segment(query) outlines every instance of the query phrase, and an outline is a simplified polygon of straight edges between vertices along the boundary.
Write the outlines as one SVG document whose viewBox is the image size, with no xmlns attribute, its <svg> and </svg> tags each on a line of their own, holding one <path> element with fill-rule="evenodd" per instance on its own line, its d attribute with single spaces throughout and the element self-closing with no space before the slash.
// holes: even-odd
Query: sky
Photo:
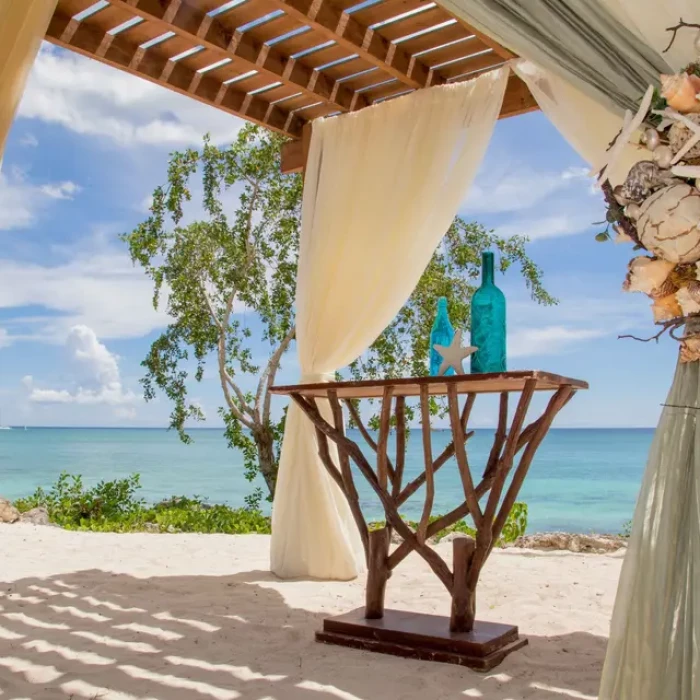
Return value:
<svg viewBox="0 0 700 700">
<path fill-rule="evenodd" d="M 150 193 L 165 180 L 169 152 L 198 144 L 207 132 L 218 145 L 232 141 L 242 124 L 241 120 L 155 85 L 67 51 L 44 44 L 34 66 L 9 139 L 0 171 L 0 424 L 38 426 L 165 426 L 170 408 L 164 396 L 146 404 L 142 398 L 140 362 L 169 320 L 164 312 L 152 309 L 152 285 L 132 263 L 118 235 L 131 230 L 146 217 Z M 499 121 L 476 181 L 460 208 L 460 214 L 506 236 L 521 234 L 530 237 L 529 254 L 543 270 L 545 287 L 561 301 L 557 307 L 541 307 L 531 300 L 515 268 L 496 280 L 508 298 L 508 369 L 540 369 L 587 380 L 591 390 L 579 393 L 557 420 L 558 427 L 654 427 L 672 379 L 678 347 L 670 338 L 656 344 L 617 339 L 619 333 L 654 334 L 648 298 L 620 291 L 632 248 L 594 242 L 595 222 L 604 218 L 603 204 L 582 161 L 540 112 Z M 202 406 L 208 427 L 219 427 L 220 388 L 215 376 L 205 374 L 204 381 L 190 385 L 190 395 Z M 298 380 L 297 361 L 289 355 L 278 378 L 281 384 Z M 490 426 L 494 415 L 487 404 L 475 417 L 475 425 Z"/>
</svg>

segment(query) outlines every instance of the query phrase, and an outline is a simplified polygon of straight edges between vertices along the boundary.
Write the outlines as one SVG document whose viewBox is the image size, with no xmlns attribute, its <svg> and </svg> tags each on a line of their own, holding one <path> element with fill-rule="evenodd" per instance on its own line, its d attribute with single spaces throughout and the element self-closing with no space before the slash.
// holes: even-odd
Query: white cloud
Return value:
<svg viewBox="0 0 700 700">
<path fill-rule="evenodd" d="M 73 196 L 81 191 L 81 187 L 70 181 L 64 181 L 59 183 L 43 185 L 39 188 L 42 193 L 53 199 L 58 199 L 62 200 L 67 199 L 73 199 Z"/>
<path fill-rule="evenodd" d="M 168 324 L 168 317 L 163 311 L 157 312 L 152 307 L 152 284 L 141 269 L 133 266 L 126 251 L 108 249 L 73 251 L 70 260 L 62 264 L 48 265 L 0 258 L 0 308 L 39 306 L 55 313 L 35 318 L 14 319 L 13 323 L 25 332 L 28 325 L 35 339 L 53 342 L 61 341 L 72 326 L 85 325 L 91 328 L 102 338 L 126 338 L 139 337 Z"/>
<path fill-rule="evenodd" d="M 26 375 L 22 378 L 21 383 L 27 390 L 31 390 L 33 388 L 34 380 L 32 375 Z"/>
<path fill-rule="evenodd" d="M 547 327 L 517 330 L 511 333 L 508 339 L 508 356 L 513 357 L 521 357 L 537 355 L 557 355 L 569 350 L 575 349 L 577 345 L 583 342 L 604 336 L 606 333 L 600 329 L 575 328 L 563 326 L 551 326 Z"/>
<path fill-rule="evenodd" d="M 80 191 L 80 187 L 74 183 L 68 181 L 38 185 L 29 182 L 21 171 L 17 169 L 11 169 L 8 175 L 0 170 L 0 230 L 9 230 L 27 228 L 35 222 L 38 214 L 53 200 L 60 199 L 72 199 L 73 195 Z"/>
<path fill-rule="evenodd" d="M 537 204 L 557 193 L 566 190 L 580 190 L 582 182 L 589 180 L 586 169 L 573 167 L 560 172 L 545 172 L 537 171 L 528 166 L 520 166 L 512 163 L 509 167 L 501 166 L 492 170 L 487 170 L 472 187 L 462 210 L 468 215 L 492 213 L 501 213 L 521 211 L 533 208 Z"/>
<path fill-rule="evenodd" d="M 530 218 L 524 217 L 506 224 L 495 227 L 496 233 L 506 238 L 516 235 L 524 235 L 531 241 L 556 237 L 575 235 L 583 232 L 591 227 L 595 215 L 591 209 L 577 210 L 573 207 L 568 212 L 554 213 L 542 216 L 537 216 Z"/>
<path fill-rule="evenodd" d="M 201 144 L 202 134 L 209 132 L 217 144 L 233 140 L 244 121 L 215 108 L 204 105 L 190 98 L 82 56 L 44 44 L 35 62 L 18 112 L 19 116 L 59 124 L 77 133 L 105 138 L 122 145 L 147 144 L 174 147 Z"/>
<path fill-rule="evenodd" d="M 0 327 L 0 348 L 6 347 L 10 345 L 12 341 L 8 332 L 5 328 Z"/>
<path fill-rule="evenodd" d="M 29 399 L 32 403 L 51 404 L 104 405 L 115 407 L 127 407 L 126 413 L 121 411 L 121 417 L 130 417 L 135 403 L 139 400 L 135 393 L 125 389 L 122 384 L 117 357 L 109 351 L 105 345 L 100 342 L 92 329 L 82 324 L 71 329 L 66 340 L 66 346 L 77 367 L 77 386 L 70 389 L 41 389 L 35 387 L 33 379 L 29 376 L 30 381 L 25 383 L 31 390 Z"/>
<path fill-rule="evenodd" d="M 20 145 L 27 147 L 38 147 L 39 143 L 38 139 L 31 133 L 28 132 L 22 136 L 19 141 Z"/>
</svg>

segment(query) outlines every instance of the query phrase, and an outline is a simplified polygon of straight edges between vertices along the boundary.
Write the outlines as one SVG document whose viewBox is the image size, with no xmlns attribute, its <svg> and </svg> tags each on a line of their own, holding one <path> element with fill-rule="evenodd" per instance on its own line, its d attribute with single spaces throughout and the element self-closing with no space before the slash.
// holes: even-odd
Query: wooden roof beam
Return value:
<svg viewBox="0 0 700 700">
<path fill-rule="evenodd" d="M 499 118 L 501 119 L 519 115 L 540 109 L 537 103 L 524 82 L 517 76 L 511 75 L 508 80 L 507 86 Z M 299 139 L 283 144 L 281 158 L 281 171 L 285 174 L 303 172 L 306 161 L 306 153 L 302 140 Z M 303 127 L 308 130 L 310 125 Z"/>
<path fill-rule="evenodd" d="M 215 106 L 235 116 L 244 118 L 276 131 L 297 137 L 302 135 L 303 120 L 280 107 L 227 85 L 211 76 L 199 73 L 183 64 L 147 51 L 132 43 L 124 36 L 106 34 L 87 23 L 78 22 L 57 11 L 50 22 L 46 37 L 52 43 L 113 66 L 202 102 Z"/>
<path fill-rule="evenodd" d="M 277 6 L 291 16 L 310 26 L 325 36 L 341 45 L 400 81 L 411 88 L 421 88 L 445 82 L 443 78 L 435 74 L 420 60 L 411 56 L 402 49 L 400 44 L 394 44 L 346 13 L 331 0 L 272 0 Z"/>
<path fill-rule="evenodd" d="M 272 46 L 268 46 L 245 33 L 233 32 L 215 17 L 210 17 L 195 5 L 179 0 L 110 0 L 110 4 L 119 7 L 162 27 L 163 31 L 171 31 L 190 39 L 194 42 L 217 53 L 219 59 L 230 58 L 243 62 L 249 68 L 268 74 L 271 79 L 291 83 L 316 100 L 324 99 L 343 112 L 368 106 L 366 98 L 318 71 L 311 69 Z"/>
</svg>

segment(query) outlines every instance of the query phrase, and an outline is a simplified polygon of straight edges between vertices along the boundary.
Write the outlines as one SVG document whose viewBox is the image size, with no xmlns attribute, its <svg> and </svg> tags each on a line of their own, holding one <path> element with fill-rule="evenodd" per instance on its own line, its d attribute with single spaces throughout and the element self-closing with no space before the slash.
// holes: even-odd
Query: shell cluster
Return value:
<svg viewBox="0 0 700 700">
<path fill-rule="evenodd" d="M 700 61 L 677 75 L 661 75 L 660 100 L 650 108 L 645 118 L 646 125 L 640 141 L 649 155 L 631 168 L 623 184 L 608 191 L 608 221 L 616 221 L 617 242 L 630 241 L 648 253 L 631 259 L 623 287 L 625 291 L 646 293 L 651 299 L 654 321 L 659 324 L 691 316 L 695 329 L 695 318 L 700 312 Z M 681 361 L 700 361 L 700 331 L 682 340 Z"/>
</svg>

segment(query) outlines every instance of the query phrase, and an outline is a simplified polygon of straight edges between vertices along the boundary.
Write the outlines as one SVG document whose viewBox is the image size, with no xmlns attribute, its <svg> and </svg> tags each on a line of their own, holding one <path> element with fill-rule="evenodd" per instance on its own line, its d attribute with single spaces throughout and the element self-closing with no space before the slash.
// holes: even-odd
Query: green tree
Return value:
<svg viewBox="0 0 700 700">
<path fill-rule="evenodd" d="M 187 443 L 186 420 L 201 420 L 204 416 L 189 391 L 192 380 L 201 381 L 208 363 L 214 367 L 221 385 L 225 404 L 221 409 L 229 444 L 243 452 L 246 475 L 251 482 L 260 473 L 271 496 L 274 492 L 284 419 L 272 419 L 269 389 L 294 336 L 294 300 L 301 213 L 302 181 L 299 175 L 281 175 L 280 166 L 281 137 L 253 126 L 245 126 L 231 147 L 219 149 L 206 138 L 201 151 L 191 149 L 170 155 L 166 185 L 155 188 L 148 218 L 125 237 L 133 261 L 141 266 L 154 283 L 154 307 L 164 307 L 173 321 L 154 343 L 142 364 L 147 372 L 142 380 L 146 399 L 152 399 L 160 389 L 172 403 L 171 425 Z M 547 304 L 555 301 L 542 289 L 540 269 L 526 255 L 524 238 L 501 239 L 479 225 L 456 219 L 413 293 L 394 321 L 349 370 L 354 377 L 421 375 L 427 373 L 428 340 L 437 298 L 445 295 L 450 301 L 450 315 L 457 327 L 469 327 L 469 300 L 479 274 L 481 251 L 497 248 L 503 272 L 515 262 L 536 301 Z M 202 183 L 202 216 L 188 224 L 184 213 L 193 195 L 190 183 L 199 173 Z M 262 342 L 269 352 L 262 362 L 253 356 L 251 348 Z M 240 380 L 247 376 L 257 387 L 255 391 L 243 391 Z M 259 488 L 246 500 L 251 507 L 258 504 L 263 495 Z M 256 319 L 254 329 L 244 322 L 250 315 Z M 225 200 L 236 200 L 229 213 Z"/>
</svg>

